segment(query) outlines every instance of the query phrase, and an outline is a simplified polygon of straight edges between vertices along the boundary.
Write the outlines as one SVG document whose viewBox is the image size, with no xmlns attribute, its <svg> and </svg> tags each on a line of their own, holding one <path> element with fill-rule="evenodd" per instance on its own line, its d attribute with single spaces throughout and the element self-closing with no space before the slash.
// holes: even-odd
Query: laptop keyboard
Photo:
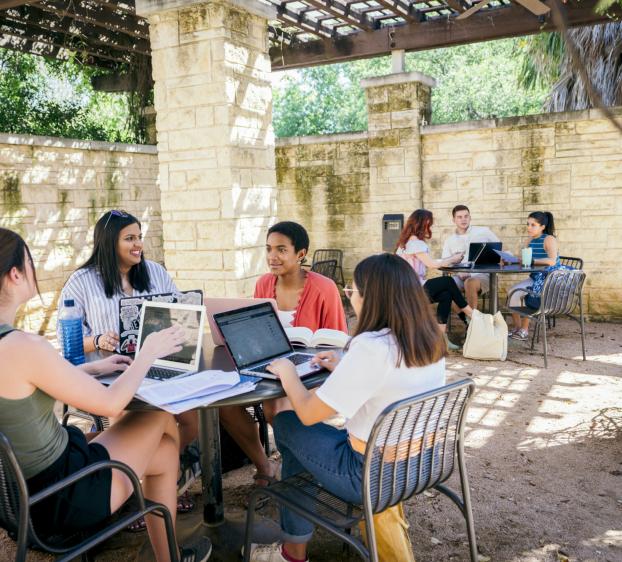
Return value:
<svg viewBox="0 0 622 562">
<path fill-rule="evenodd" d="M 289 360 L 295 365 L 299 365 L 310 361 L 311 357 L 310 355 L 300 354 L 294 354 L 285 358 Z M 267 369 L 268 364 L 258 367 L 252 369 L 252 372 L 269 373 Z"/>
<path fill-rule="evenodd" d="M 179 375 L 182 373 L 179 371 L 158 367 L 151 367 L 147 373 L 146 377 L 157 380 L 163 381 Z"/>
</svg>

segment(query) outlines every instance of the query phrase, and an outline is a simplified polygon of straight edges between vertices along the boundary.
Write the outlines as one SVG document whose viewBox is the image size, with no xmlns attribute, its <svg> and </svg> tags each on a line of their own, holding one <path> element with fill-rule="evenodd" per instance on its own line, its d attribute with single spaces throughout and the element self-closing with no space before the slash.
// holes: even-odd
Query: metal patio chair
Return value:
<svg viewBox="0 0 622 562">
<path fill-rule="evenodd" d="M 252 529 L 255 515 L 254 505 L 260 497 L 268 497 L 296 512 L 316 525 L 323 528 L 355 549 L 363 559 L 378 562 L 378 557 L 372 515 L 380 512 L 430 488 L 434 488 L 448 497 L 457 505 L 465 519 L 470 548 L 471 562 L 478 561 L 475 531 L 464 454 L 464 427 L 466 410 L 474 390 L 474 382 L 465 378 L 444 387 L 397 402 L 387 407 L 375 422 L 366 449 L 363 468 L 363 505 L 350 504 L 330 493 L 315 481 L 310 473 L 302 473 L 251 493 L 247 515 L 244 555 L 245 562 L 249 560 Z M 443 484 L 453 473 L 457 457 L 462 493 L 462 497 Z M 349 532 L 363 519 L 369 540 L 367 547 Z"/>
<path fill-rule="evenodd" d="M 333 260 L 325 260 L 316 262 L 315 261 L 311 267 L 311 271 L 318 273 L 334 281 L 335 279 L 337 264 L 337 260 L 331 259 Z"/>
<path fill-rule="evenodd" d="M 583 259 L 577 257 L 563 256 L 559 256 L 560 264 L 565 266 L 570 267 L 576 270 L 583 270 Z M 554 317 L 547 321 L 547 328 L 556 327 L 556 318 Z M 552 321 L 552 327 L 551 324 L 551 319 Z"/>
<path fill-rule="evenodd" d="M 123 530 L 130 524 L 147 514 L 154 514 L 163 517 L 166 529 L 171 560 L 178 562 L 178 552 L 175 540 L 171 516 L 166 506 L 145 500 L 138 477 L 130 467 L 123 463 L 111 460 L 98 462 L 86 467 L 33 495 L 29 494 L 26 482 L 10 443 L 6 436 L 0 432 L 0 527 L 4 528 L 17 542 L 16 562 L 26 562 L 27 548 L 31 547 L 60 556 L 56 561 L 67 562 L 79 556 L 88 561 L 88 551 L 97 545 Z M 39 529 L 35 530 L 30 517 L 30 507 L 94 472 L 105 469 L 115 469 L 124 473 L 131 481 L 138 504 L 138 510 L 119 517 L 105 526 L 89 531 L 74 533 L 69 536 L 44 537 Z"/>
<path fill-rule="evenodd" d="M 338 285 L 344 288 L 345 282 L 343 272 L 343 254 L 342 250 L 336 249 L 318 249 L 314 251 L 312 259 L 312 271 L 315 264 L 326 260 L 334 260 L 337 262 L 334 274 L 330 278 Z"/>
<path fill-rule="evenodd" d="M 545 280 L 542 292 L 540 306 L 537 310 L 526 306 L 514 307 L 507 306 L 507 311 L 517 313 L 522 317 L 529 318 L 537 323 L 532 334 L 530 350 L 533 352 L 536 340 L 542 335 L 543 344 L 544 366 L 548 368 L 547 319 L 559 316 L 568 316 L 580 324 L 583 360 L 586 360 L 583 306 L 582 297 L 582 290 L 586 276 L 585 272 L 578 270 L 556 270 L 549 273 Z M 518 291 L 526 292 L 520 288 L 509 292 L 507 298 L 508 304 L 512 294 Z M 580 316 L 576 317 L 571 314 L 578 307 Z"/>
</svg>

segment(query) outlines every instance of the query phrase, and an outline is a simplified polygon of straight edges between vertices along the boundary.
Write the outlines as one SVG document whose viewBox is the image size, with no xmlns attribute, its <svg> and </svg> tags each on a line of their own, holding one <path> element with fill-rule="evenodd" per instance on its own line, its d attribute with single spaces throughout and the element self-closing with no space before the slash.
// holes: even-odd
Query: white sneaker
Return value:
<svg viewBox="0 0 622 562">
<path fill-rule="evenodd" d="M 288 562 L 282 555 L 282 543 L 278 543 L 266 544 L 258 544 L 252 543 L 250 547 L 250 562 Z M 306 562 L 308 562 L 307 558 Z"/>
</svg>

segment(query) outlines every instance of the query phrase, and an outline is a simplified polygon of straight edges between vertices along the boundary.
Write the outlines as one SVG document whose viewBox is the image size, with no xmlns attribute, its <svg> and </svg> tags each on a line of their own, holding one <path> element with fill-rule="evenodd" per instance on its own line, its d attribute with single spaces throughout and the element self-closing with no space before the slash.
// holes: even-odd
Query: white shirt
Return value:
<svg viewBox="0 0 622 562">
<path fill-rule="evenodd" d="M 110 331 L 118 333 L 119 329 L 119 300 L 127 296 L 138 296 L 155 293 L 178 292 L 176 286 L 164 267 L 152 261 L 145 260 L 151 285 L 148 291 L 141 292 L 134 290 L 131 295 L 117 293 L 111 298 L 106 297 L 103 281 L 98 271 L 94 268 L 78 269 L 71 275 L 62 290 L 58 305 L 59 312 L 65 299 L 73 299 L 76 307 L 82 316 L 83 320 L 83 335 L 88 336 L 100 334 Z M 57 326 L 57 334 L 60 342 L 60 322 Z"/>
<path fill-rule="evenodd" d="M 346 418 L 346 430 L 355 437 L 366 442 L 379 415 L 386 407 L 395 402 L 443 386 L 445 382 L 445 359 L 424 367 L 407 367 L 403 364 L 396 366 L 397 354 L 398 350 L 394 339 L 389 330 L 385 329 L 378 332 L 366 332 L 355 337 L 352 341 L 349 349 L 336 368 L 317 391 L 317 396 L 329 406 Z"/>
<path fill-rule="evenodd" d="M 396 254 L 406 260 L 411 266 L 417 274 L 422 285 L 425 283 L 427 268 L 416 256 L 416 254 L 424 253 L 429 254 L 429 247 L 425 242 L 413 236 L 408 241 L 405 248 L 398 248 Z"/>
<path fill-rule="evenodd" d="M 465 234 L 459 234 L 455 233 L 446 240 L 443 246 L 442 258 L 446 258 L 456 253 L 460 252 L 465 254 L 464 261 L 468 261 L 469 246 L 471 242 L 499 242 L 499 239 L 488 227 L 470 226 L 467 230 Z"/>
</svg>

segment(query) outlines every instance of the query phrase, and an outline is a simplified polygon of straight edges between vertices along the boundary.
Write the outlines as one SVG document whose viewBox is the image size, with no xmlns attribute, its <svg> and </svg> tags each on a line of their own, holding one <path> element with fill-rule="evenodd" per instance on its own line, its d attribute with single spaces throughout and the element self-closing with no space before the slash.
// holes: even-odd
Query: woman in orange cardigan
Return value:
<svg viewBox="0 0 622 562">
<path fill-rule="evenodd" d="M 303 326 L 315 331 L 322 328 L 328 328 L 347 332 L 347 328 L 344 311 L 338 289 L 333 281 L 317 273 L 307 271 L 301 267 L 309 248 L 309 238 L 305 228 L 294 222 L 285 221 L 276 224 L 269 229 L 266 243 L 267 261 L 271 272 L 264 275 L 257 281 L 254 294 L 255 298 L 272 298 L 276 299 L 281 321 L 285 326 Z"/>
<path fill-rule="evenodd" d="M 338 289 L 333 281 L 319 274 L 305 270 L 301 267 L 309 247 L 309 237 L 303 226 L 293 222 L 282 222 L 276 224 L 269 229 L 266 242 L 267 263 L 271 272 L 264 275 L 256 282 L 254 298 L 276 298 L 281 322 L 286 326 L 305 326 L 315 331 L 324 327 L 348 332 L 344 311 Z M 231 406 L 220 408 L 220 420 L 227 431 L 256 466 L 257 472 L 255 479 L 258 485 L 266 485 L 275 474 L 276 468 L 268 459 L 261 444 L 257 426 L 242 407 Z"/>
</svg>

